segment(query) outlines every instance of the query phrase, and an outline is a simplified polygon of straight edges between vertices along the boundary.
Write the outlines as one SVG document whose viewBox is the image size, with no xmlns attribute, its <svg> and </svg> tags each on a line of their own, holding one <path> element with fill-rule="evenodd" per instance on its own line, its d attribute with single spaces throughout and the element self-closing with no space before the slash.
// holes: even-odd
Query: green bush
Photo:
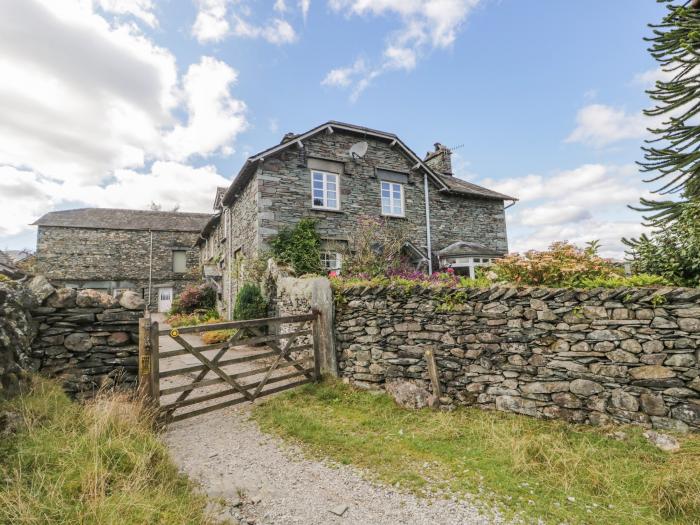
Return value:
<svg viewBox="0 0 700 525">
<path fill-rule="evenodd" d="M 267 305 L 261 293 L 260 289 L 256 284 L 246 283 L 240 290 L 237 295 L 233 315 L 235 320 L 259 319 L 267 316 Z"/>
<path fill-rule="evenodd" d="M 172 327 L 178 327 L 193 326 L 221 322 L 222 320 L 219 314 L 214 308 L 210 310 L 202 311 L 189 314 L 178 314 L 170 315 L 165 321 Z"/>
<path fill-rule="evenodd" d="M 637 274 L 630 276 L 619 276 L 607 277 L 585 278 L 580 281 L 579 286 L 585 288 L 600 288 L 637 287 L 668 286 L 674 284 L 664 277 L 658 275 L 642 274 Z"/>
<path fill-rule="evenodd" d="M 185 288 L 182 292 L 173 302 L 170 312 L 171 315 L 182 314 L 188 314 L 202 310 L 211 310 L 216 308 L 216 291 L 213 286 L 206 284 L 192 285 Z"/>
<path fill-rule="evenodd" d="M 270 246 L 274 257 L 278 262 L 290 265 L 297 275 L 312 274 L 319 274 L 323 273 L 320 260 L 321 240 L 316 228 L 316 220 L 308 218 L 303 218 L 292 228 L 283 228 L 275 237 L 270 240 Z"/>
<path fill-rule="evenodd" d="M 564 242 L 554 242 L 547 251 L 528 251 L 524 255 L 514 254 L 496 260 L 490 269 L 497 275 L 499 281 L 503 281 L 519 285 L 526 285 L 560 287 L 581 286 L 584 280 L 599 279 L 608 279 L 622 276 L 622 270 L 610 261 L 597 256 L 597 243 L 592 243 L 587 249 L 581 249 L 574 245 Z"/>
</svg>

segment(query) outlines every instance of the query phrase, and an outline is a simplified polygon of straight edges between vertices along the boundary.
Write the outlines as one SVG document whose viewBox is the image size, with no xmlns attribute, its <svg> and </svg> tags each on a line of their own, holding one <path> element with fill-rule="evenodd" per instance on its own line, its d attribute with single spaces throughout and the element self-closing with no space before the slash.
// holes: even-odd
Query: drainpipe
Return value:
<svg viewBox="0 0 700 525">
<path fill-rule="evenodd" d="M 427 173 L 424 173 L 424 191 L 425 205 L 426 225 L 426 229 L 428 260 L 428 271 L 429 275 L 432 275 L 432 258 L 431 235 L 430 217 L 429 196 L 429 190 L 428 177 Z"/>
<path fill-rule="evenodd" d="M 148 293 L 148 299 L 147 308 L 150 312 L 151 307 L 152 295 L 152 266 L 153 244 L 153 234 L 152 230 L 149 230 L 150 237 L 149 254 L 149 270 Z"/>
</svg>

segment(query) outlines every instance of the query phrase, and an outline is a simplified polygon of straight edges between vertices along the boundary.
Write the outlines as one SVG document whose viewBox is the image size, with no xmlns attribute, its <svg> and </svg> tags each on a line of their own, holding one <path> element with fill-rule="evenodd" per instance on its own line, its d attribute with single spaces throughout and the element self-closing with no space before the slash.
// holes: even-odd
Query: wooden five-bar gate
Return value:
<svg viewBox="0 0 700 525">
<path fill-rule="evenodd" d="M 301 315 L 218 323 L 160 330 L 158 324 L 147 317 L 140 320 L 139 331 L 139 391 L 158 408 L 159 419 L 163 422 L 172 422 L 245 402 L 251 402 L 258 398 L 320 379 L 319 338 L 320 325 L 318 311 Z M 218 330 L 231 330 L 236 331 L 222 343 L 201 345 L 199 338 L 190 336 Z"/>
</svg>

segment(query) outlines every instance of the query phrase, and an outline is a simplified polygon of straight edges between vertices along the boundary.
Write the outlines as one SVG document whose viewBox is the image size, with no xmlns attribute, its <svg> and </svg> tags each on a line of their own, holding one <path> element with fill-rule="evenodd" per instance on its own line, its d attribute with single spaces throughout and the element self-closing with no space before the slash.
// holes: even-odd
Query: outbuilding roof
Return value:
<svg viewBox="0 0 700 525">
<path fill-rule="evenodd" d="M 457 256 L 469 256 L 473 255 L 492 256 L 501 256 L 505 254 L 501 251 L 492 249 L 480 244 L 476 243 L 462 241 L 458 241 L 437 252 L 438 257 Z"/>
<path fill-rule="evenodd" d="M 141 210 L 98 208 L 83 208 L 77 209 L 49 212 L 35 221 L 32 225 L 75 228 L 126 230 L 184 231 L 193 232 L 200 232 L 213 215 L 204 213 L 195 213 Z"/>
</svg>

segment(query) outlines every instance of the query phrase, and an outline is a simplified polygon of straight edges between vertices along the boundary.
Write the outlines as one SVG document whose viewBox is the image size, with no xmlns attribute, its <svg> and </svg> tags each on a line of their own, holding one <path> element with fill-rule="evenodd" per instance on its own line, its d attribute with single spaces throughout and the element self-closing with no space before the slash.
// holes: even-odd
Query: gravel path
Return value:
<svg viewBox="0 0 700 525">
<path fill-rule="evenodd" d="M 281 440 L 261 432 L 250 416 L 250 406 L 236 406 L 172 424 L 163 437 L 181 470 L 197 481 L 212 498 L 227 499 L 227 505 L 216 510 L 221 519 L 228 518 L 234 523 L 324 525 L 328 524 L 387 525 L 391 524 L 440 525 L 503 523 L 496 513 L 486 515 L 466 501 L 430 500 L 399 492 L 363 479 L 358 471 L 351 467 L 331 464 L 305 459 L 299 450 L 286 444 Z"/>
</svg>

